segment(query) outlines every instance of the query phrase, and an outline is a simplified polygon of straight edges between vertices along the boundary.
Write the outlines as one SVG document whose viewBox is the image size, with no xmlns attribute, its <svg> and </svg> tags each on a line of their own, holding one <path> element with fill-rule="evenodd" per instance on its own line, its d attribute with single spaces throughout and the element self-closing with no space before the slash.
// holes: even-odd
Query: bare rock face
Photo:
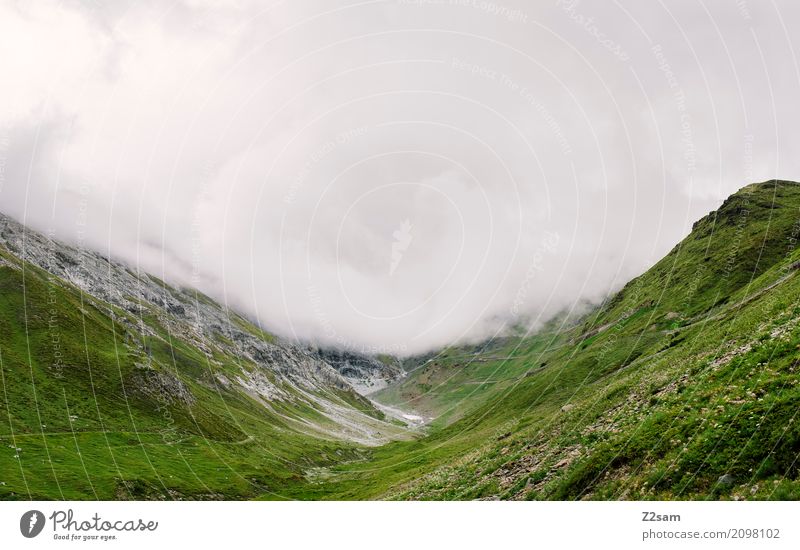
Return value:
<svg viewBox="0 0 800 550">
<path fill-rule="evenodd" d="M 404 372 L 399 361 L 392 358 L 387 358 L 383 360 L 373 357 L 354 353 L 346 350 L 330 349 L 317 349 L 313 351 L 327 363 L 334 367 L 339 374 L 343 377 L 362 395 L 367 395 L 375 392 L 385 387 L 390 383 L 402 377 Z"/>
</svg>

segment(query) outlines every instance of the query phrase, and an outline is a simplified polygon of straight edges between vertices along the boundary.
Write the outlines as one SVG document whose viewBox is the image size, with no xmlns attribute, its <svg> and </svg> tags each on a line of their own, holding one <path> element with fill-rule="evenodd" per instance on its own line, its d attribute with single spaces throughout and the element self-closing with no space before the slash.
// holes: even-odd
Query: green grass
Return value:
<svg viewBox="0 0 800 550">
<path fill-rule="evenodd" d="M 0 384 L 0 499 L 162 498 L 252 498 L 268 494 L 279 498 L 284 486 L 302 482 L 305 468 L 332 463 L 358 451 L 351 445 L 308 436 L 291 429 L 283 419 L 242 393 L 222 390 L 212 382 L 214 372 L 239 372 L 239 358 L 216 356 L 226 362 L 212 366 L 199 350 L 159 329 L 160 336 L 141 339 L 80 293 L 27 263 L 24 271 L 0 266 L 0 360 L 3 369 Z M 194 403 L 165 399 L 141 390 L 143 377 L 159 372 L 176 377 L 193 395 Z M 316 411 L 280 404 L 274 409 L 282 414 L 309 419 Z M 140 342 L 142 353 L 125 343 Z M 148 362 L 153 370 L 138 366 Z"/>
</svg>

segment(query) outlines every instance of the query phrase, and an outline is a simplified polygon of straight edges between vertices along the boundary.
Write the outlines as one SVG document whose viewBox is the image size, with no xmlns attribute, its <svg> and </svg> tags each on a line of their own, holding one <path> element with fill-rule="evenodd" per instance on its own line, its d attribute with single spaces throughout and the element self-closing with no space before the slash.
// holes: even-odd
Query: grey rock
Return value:
<svg viewBox="0 0 800 550">
<path fill-rule="evenodd" d="M 141 393 L 156 400 L 161 403 L 172 405 L 178 403 L 190 406 L 195 403 L 195 398 L 190 391 L 182 381 L 174 375 L 167 372 L 152 370 L 145 370 L 135 372 L 133 379 L 137 382 L 132 391 Z"/>
<path fill-rule="evenodd" d="M 724 474 L 718 478 L 717 483 L 721 485 L 730 486 L 734 484 L 735 480 L 734 476 L 733 476 L 729 474 Z"/>
<path fill-rule="evenodd" d="M 355 353 L 347 350 L 333 349 L 318 349 L 310 347 L 311 351 L 328 363 L 362 395 L 367 395 L 383 388 L 402 377 L 404 372 L 399 360 L 392 360 L 382 361 L 374 357 Z"/>
</svg>

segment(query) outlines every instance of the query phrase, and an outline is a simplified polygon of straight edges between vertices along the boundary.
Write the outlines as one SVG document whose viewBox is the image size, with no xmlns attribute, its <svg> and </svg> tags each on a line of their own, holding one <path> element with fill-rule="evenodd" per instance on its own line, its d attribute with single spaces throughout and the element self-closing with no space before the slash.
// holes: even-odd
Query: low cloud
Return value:
<svg viewBox="0 0 800 550">
<path fill-rule="evenodd" d="M 181 285 L 194 286 L 258 320 L 267 329 L 292 338 L 368 351 L 407 354 L 494 335 L 512 326 L 534 328 L 552 314 L 598 300 L 653 264 L 689 231 L 692 223 L 745 183 L 777 177 L 800 178 L 797 133 L 800 76 L 791 29 L 800 16 L 794 3 L 724 5 L 618 6 L 562 1 L 533 6 L 526 2 L 387 1 L 366 4 L 324 1 L 262 3 L 195 1 L 174 2 L 3 4 L 0 8 L 0 168 L 0 210 L 66 240 L 97 249 Z"/>
</svg>

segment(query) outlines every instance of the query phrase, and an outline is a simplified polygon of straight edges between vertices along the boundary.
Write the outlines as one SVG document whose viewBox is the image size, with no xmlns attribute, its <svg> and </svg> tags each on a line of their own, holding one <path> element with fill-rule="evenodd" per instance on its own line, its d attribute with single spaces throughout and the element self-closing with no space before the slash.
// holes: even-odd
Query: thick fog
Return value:
<svg viewBox="0 0 800 550">
<path fill-rule="evenodd" d="M 798 65 L 800 6 L 793 2 L 699 1 L 693 2 L 527 2 L 471 0 L 305 1 L 188 0 L 181 2 L 0 2 L 0 211 L 64 240 L 104 252 L 179 285 L 193 286 L 258 320 L 267 329 L 287 337 L 368 351 L 408 354 L 491 336 L 512 326 L 534 329 L 551 315 L 600 299 L 652 265 L 689 232 L 692 223 L 746 183 L 773 178 L 800 178 L 800 72 Z"/>
</svg>

